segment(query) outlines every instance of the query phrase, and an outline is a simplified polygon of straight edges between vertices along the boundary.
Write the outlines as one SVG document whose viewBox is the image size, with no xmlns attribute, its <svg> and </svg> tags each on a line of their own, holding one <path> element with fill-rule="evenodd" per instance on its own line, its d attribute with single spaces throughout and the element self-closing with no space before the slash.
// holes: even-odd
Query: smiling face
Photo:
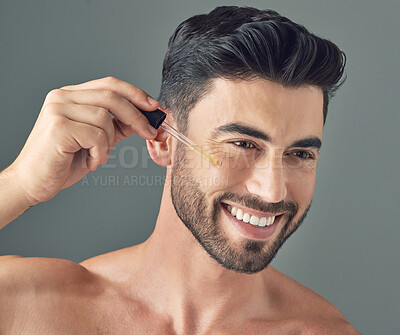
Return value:
<svg viewBox="0 0 400 335">
<path fill-rule="evenodd" d="M 315 184 L 317 159 L 321 142 L 323 126 L 323 97 L 321 89 L 309 86 L 298 88 L 287 88 L 263 79 L 248 81 L 234 81 L 215 79 L 213 88 L 196 106 L 190 113 L 187 136 L 222 161 L 221 167 L 214 167 L 193 151 L 178 142 L 172 162 L 171 181 L 171 195 L 176 212 L 182 221 L 208 253 L 212 257 L 226 268 L 239 272 L 254 273 L 262 270 L 269 264 L 282 244 L 298 227 L 305 217 L 310 206 Z"/>
</svg>

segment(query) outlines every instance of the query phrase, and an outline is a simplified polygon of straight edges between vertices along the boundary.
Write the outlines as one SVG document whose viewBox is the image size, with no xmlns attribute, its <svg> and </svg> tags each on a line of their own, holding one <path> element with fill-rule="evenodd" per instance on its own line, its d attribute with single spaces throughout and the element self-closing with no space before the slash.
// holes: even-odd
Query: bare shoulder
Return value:
<svg viewBox="0 0 400 335">
<path fill-rule="evenodd" d="M 47 290 L 56 290 L 61 287 L 66 288 L 71 285 L 78 289 L 77 283 L 85 283 L 93 280 L 93 276 L 82 266 L 69 260 L 52 258 L 28 257 L 16 256 L 0 256 L 0 294 L 2 299 L 11 298 L 15 300 L 26 295 L 34 291 L 37 293 Z"/>
<path fill-rule="evenodd" d="M 8 256 L 0 256 L 0 281 L 3 289 L 6 287 L 10 288 L 17 285 L 19 289 L 27 288 L 31 286 L 40 287 L 42 284 L 47 286 L 49 282 L 54 283 L 61 281 L 65 284 L 66 282 L 73 282 L 82 279 L 84 277 L 88 278 L 90 275 L 86 269 L 77 263 L 63 259 L 32 257 L 25 257 L 14 255 Z"/>
<path fill-rule="evenodd" d="M 329 301 L 310 289 L 272 267 L 269 267 L 265 274 L 265 279 L 270 289 L 269 293 L 277 306 L 280 314 L 285 316 L 288 320 L 292 320 L 293 326 L 302 330 L 300 334 L 341 334 L 345 335 L 360 334 L 349 322 L 341 312 Z"/>
<path fill-rule="evenodd" d="M 38 311 L 41 307 L 50 301 L 54 302 L 57 298 L 62 299 L 62 296 L 67 294 L 71 296 L 82 294 L 95 280 L 91 274 L 82 266 L 69 260 L 49 258 L 12 256 L 0 256 L 0 333 L 2 333 L 3 328 L 15 322 L 15 318 L 21 319 L 24 315 L 31 315 L 34 310 Z"/>
</svg>

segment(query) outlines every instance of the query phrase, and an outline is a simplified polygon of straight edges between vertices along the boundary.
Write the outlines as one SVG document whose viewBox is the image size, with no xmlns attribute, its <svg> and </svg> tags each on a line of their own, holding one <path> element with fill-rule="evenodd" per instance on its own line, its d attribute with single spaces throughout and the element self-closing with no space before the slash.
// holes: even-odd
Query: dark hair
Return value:
<svg viewBox="0 0 400 335">
<path fill-rule="evenodd" d="M 273 10 L 261 10 L 249 7 L 223 6 L 215 9 L 208 14 L 193 16 L 180 24 L 170 39 L 163 65 L 161 90 L 159 100 L 162 106 L 171 111 L 181 131 L 187 132 L 188 113 L 209 90 L 212 79 L 218 78 L 250 80 L 259 77 L 290 87 L 299 87 L 305 85 L 311 85 L 321 88 L 323 92 L 323 114 L 325 123 L 329 101 L 336 91 L 343 83 L 346 78 L 339 82 L 344 72 L 346 56 L 334 43 L 310 33 L 304 26 L 295 23 Z"/>
</svg>

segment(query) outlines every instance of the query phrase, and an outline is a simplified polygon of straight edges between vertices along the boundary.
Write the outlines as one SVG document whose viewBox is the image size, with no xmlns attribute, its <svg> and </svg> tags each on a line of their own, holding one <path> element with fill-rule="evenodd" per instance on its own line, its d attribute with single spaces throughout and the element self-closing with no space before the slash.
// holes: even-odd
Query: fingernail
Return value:
<svg viewBox="0 0 400 335">
<path fill-rule="evenodd" d="M 157 130 L 153 127 L 150 125 L 148 125 L 149 130 L 152 135 L 156 135 L 157 134 Z"/>
<path fill-rule="evenodd" d="M 147 99 L 150 105 L 157 105 L 158 103 L 155 99 L 150 96 L 148 96 Z"/>
</svg>

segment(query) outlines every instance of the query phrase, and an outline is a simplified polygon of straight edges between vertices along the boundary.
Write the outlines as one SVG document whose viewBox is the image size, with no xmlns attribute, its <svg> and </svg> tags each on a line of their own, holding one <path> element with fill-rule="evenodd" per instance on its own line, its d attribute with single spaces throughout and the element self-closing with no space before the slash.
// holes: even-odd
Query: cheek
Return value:
<svg viewBox="0 0 400 335">
<path fill-rule="evenodd" d="M 199 180 L 204 190 L 217 191 L 224 191 L 241 183 L 249 177 L 251 169 L 247 167 L 251 165 L 243 164 L 243 160 L 239 157 L 230 157 L 226 155 L 217 155 L 213 153 L 219 160 L 220 158 L 223 164 L 218 167 L 214 166 L 205 159 L 200 157 L 193 157 L 196 166 L 193 170 L 193 172 Z"/>
<path fill-rule="evenodd" d="M 252 160 L 253 158 L 243 154 L 239 151 L 230 149 L 228 145 L 217 145 L 213 143 L 212 145 L 203 144 L 202 147 L 206 152 L 221 160 L 222 164 L 219 166 L 215 166 L 206 159 L 195 152 L 191 150 L 187 152 L 187 166 L 201 183 L 204 189 L 223 190 L 236 184 L 243 180 L 249 172 L 249 167 L 252 167 L 254 163 Z"/>
<path fill-rule="evenodd" d="M 288 183 L 287 181 L 288 193 L 290 196 L 299 206 L 299 211 L 303 211 L 307 207 L 311 201 L 314 193 L 315 185 L 315 173 L 304 173 L 300 171 L 289 171 L 289 176 L 287 177 Z"/>
<path fill-rule="evenodd" d="M 241 152 L 238 150 L 225 151 L 223 156 L 219 159 L 223 162 L 219 169 L 218 173 L 224 178 L 225 182 L 225 188 L 229 187 L 232 188 L 238 185 L 242 184 L 251 177 L 253 169 L 256 164 L 257 157 L 254 153 L 250 152 Z"/>
<path fill-rule="evenodd" d="M 221 190 L 225 190 L 229 188 L 238 183 L 240 178 L 240 174 L 234 173 L 227 165 L 223 163 L 220 167 L 216 167 L 212 166 L 204 168 L 198 171 L 198 177 L 202 185 L 203 189 L 209 190 L 213 192 Z"/>
</svg>

